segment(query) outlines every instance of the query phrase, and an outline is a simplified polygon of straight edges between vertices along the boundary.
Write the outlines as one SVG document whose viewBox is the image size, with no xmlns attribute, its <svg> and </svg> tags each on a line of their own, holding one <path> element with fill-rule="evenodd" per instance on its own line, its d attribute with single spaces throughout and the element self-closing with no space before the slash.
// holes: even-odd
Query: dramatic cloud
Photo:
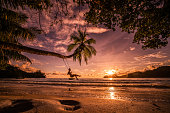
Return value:
<svg viewBox="0 0 170 113">
<path fill-rule="evenodd" d="M 87 30 L 88 33 L 102 33 L 108 31 L 108 29 L 102 28 L 92 27 L 88 27 Z"/>
<path fill-rule="evenodd" d="M 28 67 L 24 69 L 21 70 L 28 72 L 36 72 L 38 69 L 39 71 L 39 69 L 32 67 Z"/>
<path fill-rule="evenodd" d="M 135 47 L 131 47 L 129 48 L 131 51 L 135 50 Z"/>
<path fill-rule="evenodd" d="M 24 13 L 28 15 L 29 19 L 28 20 L 28 24 L 22 25 L 25 27 L 36 27 L 40 28 L 40 25 L 43 31 L 43 34 L 37 36 L 37 38 L 32 41 L 23 42 L 23 45 L 39 49 L 44 50 L 55 52 L 65 55 L 72 54 L 67 52 L 67 46 L 71 43 L 70 39 L 70 35 L 75 32 L 79 29 L 84 30 L 86 29 L 89 38 L 94 38 L 96 41 L 95 47 L 97 51 L 97 55 L 91 59 L 90 58 L 89 62 L 87 66 L 83 61 L 81 67 L 78 62 L 73 62 L 72 59 L 68 59 L 70 67 L 72 68 L 73 73 L 80 74 L 84 77 L 103 77 L 105 72 L 103 71 L 106 70 L 115 69 L 119 69 L 120 73 L 131 72 L 138 71 L 144 69 L 144 68 L 151 69 L 158 65 L 160 66 L 166 65 L 170 65 L 170 61 L 168 60 L 170 56 L 169 48 L 170 46 L 161 49 L 161 51 L 155 50 L 142 50 L 140 45 L 132 43 L 134 34 L 129 34 L 125 32 L 121 32 L 121 30 L 117 26 L 116 31 L 109 30 L 105 28 L 92 26 L 91 24 L 87 24 L 84 19 L 84 13 L 89 10 L 86 8 L 79 10 L 74 4 L 68 4 L 69 17 L 59 16 L 59 19 L 63 19 L 57 22 L 59 23 L 54 22 L 54 16 L 57 11 L 57 7 L 52 8 L 50 13 L 47 11 L 42 12 L 40 17 L 41 23 L 39 25 L 39 15 L 38 11 L 31 11 L 28 9 L 24 10 Z M 26 55 L 32 60 L 32 65 L 26 63 L 22 65 L 20 64 L 22 68 L 28 71 L 36 71 L 38 67 L 43 71 L 48 72 L 49 77 L 66 77 L 65 75 L 68 71 L 66 67 L 62 66 L 64 65 L 62 59 L 54 57 L 44 56 L 39 56 L 23 53 Z M 167 60 L 164 63 L 163 60 Z M 73 1 L 68 1 L 71 2 Z"/>
<path fill-rule="evenodd" d="M 20 68 L 24 69 L 30 66 L 30 63 L 28 62 L 24 63 L 23 63 Z"/>
<path fill-rule="evenodd" d="M 61 68 L 65 68 L 65 66 L 63 65 L 59 65 L 61 66 L 56 66 L 54 67 Z"/>
<path fill-rule="evenodd" d="M 65 19 L 63 20 L 63 24 L 75 25 L 76 28 L 76 25 L 83 25 L 88 24 L 83 20 L 79 20 L 73 19 L 75 20 L 71 19 L 73 20 Z"/>
<path fill-rule="evenodd" d="M 168 57 L 164 55 L 166 53 L 162 53 L 160 50 L 159 52 L 145 55 L 144 56 L 134 57 L 134 59 L 138 61 L 147 59 L 148 58 L 160 58 L 158 59 L 163 58 Z"/>
<path fill-rule="evenodd" d="M 35 59 L 31 59 L 32 63 L 35 64 L 39 65 L 43 65 L 43 63 L 39 60 Z"/>
<path fill-rule="evenodd" d="M 167 60 L 159 64 L 161 66 L 170 66 L 170 60 Z"/>
<path fill-rule="evenodd" d="M 144 71 L 147 70 L 152 70 L 157 68 L 159 66 L 155 65 L 148 65 L 144 70 Z"/>
<path fill-rule="evenodd" d="M 67 51 L 67 49 L 63 47 L 58 47 L 54 48 L 54 51 L 57 52 L 66 53 Z"/>
<path fill-rule="evenodd" d="M 34 67 L 32 67 L 31 68 L 30 63 L 27 62 L 18 67 L 22 70 L 28 72 L 37 72 L 35 71 L 40 70 Z"/>
<path fill-rule="evenodd" d="M 151 62 L 147 63 L 150 64 L 144 68 L 143 71 L 156 69 L 157 68 L 161 66 L 170 66 L 170 60 L 166 60 L 162 62 Z"/>
</svg>

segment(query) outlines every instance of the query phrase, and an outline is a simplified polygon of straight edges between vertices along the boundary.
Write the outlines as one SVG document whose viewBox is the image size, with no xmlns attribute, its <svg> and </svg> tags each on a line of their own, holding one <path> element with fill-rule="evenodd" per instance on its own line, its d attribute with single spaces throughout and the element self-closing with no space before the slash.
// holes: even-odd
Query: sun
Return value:
<svg viewBox="0 0 170 113">
<path fill-rule="evenodd" d="M 106 75 L 112 75 L 116 73 L 116 70 L 113 69 L 111 70 L 106 71 Z"/>
</svg>

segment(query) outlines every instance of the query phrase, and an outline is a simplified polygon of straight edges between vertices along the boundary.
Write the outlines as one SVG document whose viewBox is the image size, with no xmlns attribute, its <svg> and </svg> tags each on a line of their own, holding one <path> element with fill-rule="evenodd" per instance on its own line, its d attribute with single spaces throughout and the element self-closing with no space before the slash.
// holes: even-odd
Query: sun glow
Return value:
<svg viewBox="0 0 170 113">
<path fill-rule="evenodd" d="M 105 72 L 107 76 L 108 75 L 112 75 L 116 73 L 116 70 L 113 69 Z"/>
</svg>

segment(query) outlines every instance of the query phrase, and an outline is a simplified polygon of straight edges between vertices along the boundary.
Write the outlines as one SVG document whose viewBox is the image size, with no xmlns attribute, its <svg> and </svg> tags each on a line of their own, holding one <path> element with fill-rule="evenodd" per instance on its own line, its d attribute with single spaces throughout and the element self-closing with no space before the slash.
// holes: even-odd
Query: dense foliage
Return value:
<svg viewBox="0 0 170 113">
<path fill-rule="evenodd" d="M 19 12 L 19 9 L 23 9 L 27 7 L 28 7 L 33 10 L 42 10 L 49 7 L 49 0 L 15 0 L 17 1 L 9 0 L 0 0 L 0 40 L 2 42 L 10 43 L 18 45 L 20 45 L 22 44 L 18 41 L 21 40 L 33 39 L 35 38 L 37 33 L 40 33 L 40 30 L 36 28 L 30 27 L 32 28 L 27 28 L 23 27 L 23 23 L 24 25 L 27 21 L 28 17 L 23 13 Z M 30 59 L 25 56 L 21 54 L 21 52 L 13 50 L 0 48 L 0 64 L 2 65 L 6 65 L 9 61 L 11 59 L 15 60 L 19 60 L 31 62 Z"/>
<path fill-rule="evenodd" d="M 133 42 L 142 44 L 143 49 L 152 48 L 152 49 L 161 48 L 162 46 L 166 46 L 168 43 L 168 39 L 170 35 L 170 2 L 169 0 L 83 0 L 84 2 L 81 3 L 85 4 L 86 2 L 89 6 L 90 10 L 85 14 L 86 20 L 86 21 L 95 25 L 103 25 L 108 28 L 113 30 L 114 31 L 116 30 L 116 26 L 120 27 L 123 31 L 130 33 L 135 33 L 135 34 Z"/>
<path fill-rule="evenodd" d="M 133 42 L 141 44 L 144 49 L 151 48 L 153 49 L 160 48 L 168 44 L 168 39 L 170 35 L 170 1 L 166 0 L 73 0 L 73 3 L 79 4 L 78 7 L 89 7 L 89 11 L 86 12 L 85 17 L 86 21 L 95 25 L 98 26 L 106 27 L 110 29 L 116 30 L 117 27 L 121 28 L 123 32 L 124 31 L 130 33 L 135 33 Z M 67 4 L 72 3 L 67 0 L 53 0 L 55 1 L 49 0 L 0 0 L 0 60 L 0 64 L 6 65 L 10 59 L 17 60 L 27 61 L 31 62 L 27 57 L 21 54 L 21 51 L 37 54 L 49 55 L 54 54 L 51 52 L 38 52 L 34 49 L 28 49 L 30 48 L 25 49 L 25 48 L 21 49 L 21 46 L 16 45 L 21 45 L 20 40 L 34 39 L 37 34 L 42 31 L 36 28 L 26 28 L 22 26 L 27 22 L 28 17 L 21 11 L 26 8 L 30 8 L 32 11 L 35 10 L 41 14 L 41 11 L 50 9 L 48 7 L 57 7 L 57 9 L 54 21 L 55 23 L 57 19 L 61 20 L 63 16 L 67 16 L 69 12 L 67 9 Z M 89 57 L 90 55 L 86 55 L 81 51 L 76 51 L 77 55 L 74 54 L 67 57 L 63 55 L 57 54 L 54 53 L 57 57 L 64 58 L 73 57 L 74 60 L 77 59 L 80 61 L 84 55 Z M 11 44 L 5 44 L 8 43 L 12 43 L 15 49 L 12 49 L 7 46 Z M 87 57 L 84 57 L 86 62 Z M 39 28 L 41 29 L 41 23 Z M 80 54 L 77 53 L 80 52 Z"/>
</svg>

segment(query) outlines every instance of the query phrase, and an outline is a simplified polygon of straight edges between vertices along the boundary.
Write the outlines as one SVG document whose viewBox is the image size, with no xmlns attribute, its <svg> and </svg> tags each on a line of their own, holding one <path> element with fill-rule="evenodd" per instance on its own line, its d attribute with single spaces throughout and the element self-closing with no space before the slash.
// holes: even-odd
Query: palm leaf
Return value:
<svg viewBox="0 0 170 113">
<path fill-rule="evenodd" d="M 26 61 L 31 63 L 31 60 L 27 57 L 16 51 L 10 50 L 3 50 L 4 56 L 5 56 L 10 59 L 12 59 L 18 61 L 18 60 L 22 61 Z"/>
<path fill-rule="evenodd" d="M 96 44 L 96 41 L 92 38 L 87 40 L 83 43 L 90 44 L 88 45 L 92 44 Z"/>
<path fill-rule="evenodd" d="M 97 52 L 96 51 L 94 47 L 89 45 L 85 46 L 90 49 L 88 50 L 90 50 L 92 54 L 96 55 Z"/>
<path fill-rule="evenodd" d="M 84 59 L 86 63 L 87 65 L 88 63 L 88 59 L 86 55 L 84 55 Z"/>
<path fill-rule="evenodd" d="M 67 50 L 70 52 L 72 49 L 73 51 L 73 48 L 77 46 L 77 47 L 74 52 L 73 61 L 74 61 L 78 60 L 80 65 L 81 65 L 82 58 L 83 56 L 83 58 L 87 65 L 87 63 L 88 59 L 92 57 L 92 55 L 96 55 L 96 51 L 94 47 L 91 46 L 91 44 L 95 44 L 97 42 L 93 39 L 88 39 L 87 41 L 86 36 L 89 34 L 86 34 L 86 29 L 83 33 L 81 30 L 78 30 L 78 34 L 75 34 L 71 35 L 71 40 L 74 40 L 73 44 L 71 44 L 69 45 Z"/>
<path fill-rule="evenodd" d="M 79 42 L 80 42 L 79 36 L 78 38 L 76 35 L 77 34 L 72 34 L 71 36 L 71 40 L 73 40 L 75 44 Z"/>
<path fill-rule="evenodd" d="M 18 9 L 20 7 L 23 9 L 25 9 L 25 6 L 27 6 L 32 9 L 39 10 L 45 9 L 51 6 L 50 0 L 0 0 L 0 5 L 7 8 Z"/>
<path fill-rule="evenodd" d="M 75 46 L 77 46 L 77 44 L 70 44 L 69 46 L 68 44 L 67 51 L 71 52 L 70 51 L 73 49 L 74 49 Z"/>
<path fill-rule="evenodd" d="M 92 53 L 90 49 L 89 51 L 89 49 L 86 45 L 86 47 L 84 47 L 84 54 L 89 58 L 93 57 L 92 56 Z"/>
<path fill-rule="evenodd" d="M 28 18 L 25 14 L 21 13 L 13 12 L 15 11 L 10 10 L 0 7 L 0 14 L 1 12 L 0 18 L 3 19 L 4 19 L 9 22 L 10 21 L 11 22 L 24 23 L 25 23 Z"/>
<path fill-rule="evenodd" d="M 85 39 L 83 32 L 80 30 L 78 30 L 80 40 L 83 41 L 84 41 L 84 37 Z"/>
</svg>

